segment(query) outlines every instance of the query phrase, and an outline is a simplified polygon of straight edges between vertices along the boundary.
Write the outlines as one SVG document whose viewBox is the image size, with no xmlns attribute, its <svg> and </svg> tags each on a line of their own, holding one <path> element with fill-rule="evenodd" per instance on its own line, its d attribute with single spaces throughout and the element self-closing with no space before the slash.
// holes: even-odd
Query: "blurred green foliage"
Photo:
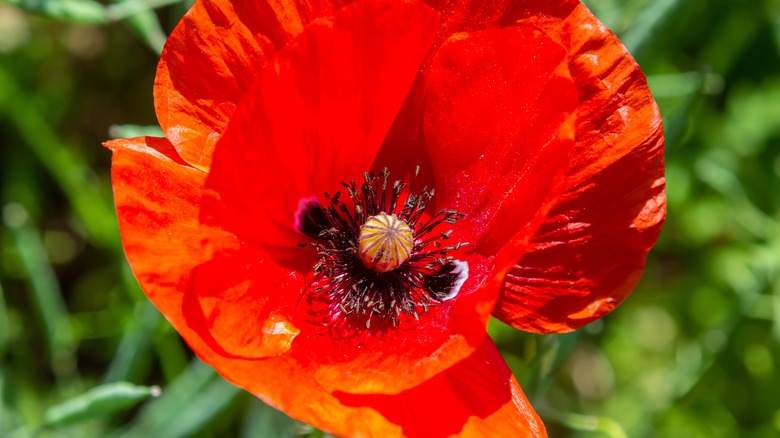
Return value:
<svg viewBox="0 0 780 438">
<path fill-rule="evenodd" d="M 585 3 L 622 38 L 645 70 L 664 117 L 667 141 L 669 215 L 658 246 L 651 253 L 646 273 L 634 294 L 614 313 L 576 333 L 553 336 L 522 334 L 495 322 L 489 329 L 554 437 L 780 437 L 780 113 L 780 0 L 590 0 Z M 156 58 L 168 32 L 192 2 L 177 0 L 0 0 L 0 409 L 0 436 L 244 436 L 322 436 L 230 385 L 197 360 L 140 291 L 124 260 L 110 200 L 110 153 L 98 145 L 108 137 L 156 131 L 151 94 Z"/>
</svg>

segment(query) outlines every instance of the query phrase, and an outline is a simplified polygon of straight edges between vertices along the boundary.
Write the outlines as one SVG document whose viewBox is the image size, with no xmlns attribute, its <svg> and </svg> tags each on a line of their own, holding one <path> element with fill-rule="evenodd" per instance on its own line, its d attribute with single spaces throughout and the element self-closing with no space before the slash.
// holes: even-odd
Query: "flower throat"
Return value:
<svg viewBox="0 0 780 438">
<path fill-rule="evenodd" d="M 449 246 L 441 243 L 450 239 L 453 225 L 465 216 L 456 211 L 444 209 L 424 220 L 423 213 L 434 195 L 434 189 L 423 188 L 419 194 L 413 194 L 414 178 L 409 186 L 397 180 L 389 188 L 389 171 L 385 169 L 378 174 L 365 172 L 363 183 L 359 186 L 353 181 L 341 184 L 346 190 L 351 206 L 344 202 L 339 191 L 332 196 L 324 193 L 330 204 L 324 207 L 314 198 L 302 200 L 296 215 L 296 227 L 301 233 L 315 239 L 314 243 L 299 245 L 313 247 L 318 255 L 314 266 L 315 280 L 321 283 L 314 292 L 327 292 L 340 313 L 356 321 L 361 320 L 369 328 L 373 320 L 397 325 L 404 314 L 418 319 L 418 309 L 425 310 L 455 296 L 468 276 L 467 263 L 455 259 L 450 253 L 466 246 L 464 241 Z M 415 173 L 415 179 L 420 171 L 419 165 Z"/>
</svg>

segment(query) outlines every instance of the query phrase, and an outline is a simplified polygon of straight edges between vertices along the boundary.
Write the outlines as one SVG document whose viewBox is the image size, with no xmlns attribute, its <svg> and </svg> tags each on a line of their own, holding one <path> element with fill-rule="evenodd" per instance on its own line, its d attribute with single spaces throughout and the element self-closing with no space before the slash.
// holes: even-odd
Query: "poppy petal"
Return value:
<svg viewBox="0 0 780 438">
<path fill-rule="evenodd" d="M 483 254 L 495 254 L 520 230 L 525 236 L 534 233 L 532 223 L 554 194 L 565 173 L 569 151 L 573 144 L 573 116 L 577 101 L 575 88 L 569 75 L 565 50 L 543 33 L 531 27 L 514 27 L 502 29 L 456 34 L 444 43 L 433 60 L 428 79 L 424 129 L 436 181 L 438 205 L 466 214 L 466 218 L 458 223 L 455 236 L 472 244 L 473 250 Z"/>
<path fill-rule="evenodd" d="M 257 358 L 277 356 L 290 350 L 293 341 L 300 331 L 290 320 L 290 312 L 300 300 L 304 286 L 302 277 L 273 263 L 264 255 L 247 244 L 236 248 L 214 248 L 210 242 L 205 242 L 206 247 L 213 248 L 214 257 L 192 269 L 185 297 L 185 319 L 214 350 L 230 357 Z"/>
<path fill-rule="evenodd" d="M 490 338 L 485 338 L 481 346 L 471 355 L 439 374 L 415 387 L 394 395 L 376 394 L 353 394 L 338 392 L 334 394 L 343 404 L 350 406 L 367 406 L 376 410 L 393 423 L 401 425 L 404 437 L 413 438 L 444 438 L 457 434 L 470 437 L 492 437 L 501 436 L 542 438 L 547 436 L 544 425 L 534 411 Z"/>
<path fill-rule="evenodd" d="M 325 0 L 289 1 L 255 1 L 201 0 L 196 2 L 171 33 L 164 48 L 158 67 L 154 90 L 155 108 L 160 125 L 183 159 L 197 168 L 208 170 L 214 146 L 244 93 L 253 83 L 261 69 L 279 48 L 301 32 L 305 24 L 318 17 L 329 14 L 342 2 Z"/>
<path fill-rule="evenodd" d="M 508 275 L 495 316 L 518 329 L 540 332 L 563 332 L 570 331 L 601 317 L 620 303 L 636 285 L 644 267 L 647 252 L 657 239 L 665 214 L 663 147 L 661 118 L 639 67 L 616 37 L 583 6 L 577 2 L 566 2 L 557 8 L 546 6 L 546 12 L 527 10 L 528 18 L 520 21 L 538 26 L 568 48 L 570 63 L 569 67 L 579 91 L 575 146 L 567 177 L 565 193 L 558 198 L 547 218 L 520 260 Z"/>
<path fill-rule="evenodd" d="M 415 185 L 419 187 L 433 187 L 435 183 L 432 174 L 432 166 L 425 142 L 422 113 L 425 99 L 425 79 L 421 71 L 416 79 L 386 136 L 371 168 L 378 173 L 384 169 L 388 169 L 393 180 L 408 181 L 414 176 Z"/>
<path fill-rule="evenodd" d="M 165 304 L 170 298 L 168 294 L 178 293 L 176 287 L 185 288 L 191 270 L 208 256 L 202 252 L 203 239 L 221 240 L 221 246 L 229 246 L 228 242 L 235 241 L 234 237 L 221 230 L 201 226 L 198 219 L 199 206 L 206 174 L 183 161 L 169 140 L 162 138 L 140 137 L 108 141 L 105 146 L 112 150 L 112 181 L 115 203 L 123 245 L 132 270 L 146 293 L 165 314 L 168 309 L 174 315 L 181 310 L 169 309 Z M 169 289 L 166 294 L 157 291 Z M 166 285 L 162 289 L 156 285 Z"/>
<path fill-rule="evenodd" d="M 242 102 L 217 146 L 212 170 L 207 181 L 209 191 L 203 218 L 211 223 L 217 223 L 248 241 L 273 253 L 277 258 L 284 258 L 284 251 L 300 254 L 296 246 L 304 238 L 293 228 L 295 213 L 301 199 L 322 196 L 325 191 L 332 193 L 341 188 L 341 182 L 359 178 L 371 165 L 386 133 L 412 84 L 420 64 L 437 28 L 438 14 L 424 4 L 414 1 L 361 0 L 339 9 L 333 17 L 314 20 L 298 38 L 286 46 L 262 72 L 261 76 Z"/>
</svg>

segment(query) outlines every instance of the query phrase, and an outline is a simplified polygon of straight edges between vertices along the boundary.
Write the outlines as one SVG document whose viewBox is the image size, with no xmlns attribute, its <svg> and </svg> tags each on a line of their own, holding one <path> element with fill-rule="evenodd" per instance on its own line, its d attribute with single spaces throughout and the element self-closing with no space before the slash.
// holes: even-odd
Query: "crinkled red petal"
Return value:
<svg viewBox="0 0 780 438">
<path fill-rule="evenodd" d="M 212 199 L 205 205 L 204 218 L 237 234 L 243 239 L 270 251 L 278 260 L 297 257 L 301 252 L 296 247 L 303 237 L 293 229 L 295 212 L 301 199 L 313 196 L 322 198 L 324 193 L 342 190 L 341 182 L 359 178 L 371 165 L 384 138 L 415 77 L 416 73 L 437 29 L 438 13 L 416 1 L 361 0 L 338 10 L 335 16 L 313 21 L 298 38 L 286 46 L 263 71 L 260 78 L 241 103 L 219 143 L 207 185 Z"/>
<path fill-rule="evenodd" d="M 206 258 L 201 249 L 203 239 L 220 237 L 230 240 L 230 236 L 217 229 L 201 227 L 197 219 L 205 173 L 185 163 L 167 139 L 146 137 L 108 141 L 105 145 L 113 151 L 112 174 L 114 197 L 124 249 L 137 278 L 141 284 L 160 283 L 184 290 L 190 269 Z M 155 289 L 144 289 L 151 298 L 156 301 Z"/>
<path fill-rule="evenodd" d="M 579 2 L 570 1 L 553 6 L 541 2 L 538 9 L 529 6 L 520 22 L 538 26 L 567 48 L 569 67 L 579 92 L 576 129 L 576 142 L 568 172 L 565 193 L 561 195 L 521 259 L 508 275 L 495 316 L 518 329 L 542 332 L 563 332 L 573 330 L 603 316 L 623 300 L 635 286 L 643 270 L 647 253 L 657 239 L 665 214 L 663 139 L 660 115 L 640 69 L 616 37 L 607 29 Z"/>
<path fill-rule="evenodd" d="M 442 438 L 458 435 L 466 437 L 526 437 L 541 438 L 547 436 L 544 425 L 534 411 L 491 340 L 486 337 L 481 346 L 472 354 L 453 366 L 418 386 L 395 395 L 377 394 L 366 394 L 360 395 L 338 392 L 334 395 L 347 406 L 366 406 L 375 409 L 392 422 L 401 426 L 404 436 L 410 438 Z"/>
<path fill-rule="evenodd" d="M 438 206 L 464 213 L 466 218 L 458 222 L 453 238 L 469 242 L 473 251 L 483 254 L 497 254 L 518 232 L 527 237 L 535 231 L 535 219 L 557 193 L 565 171 L 573 141 L 573 115 L 577 101 L 575 89 L 569 73 L 564 49 L 540 31 L 530 27 L 512 27 L 503 29 L 455 34 L 444 43 L 434 58 L 428 75 L 424 125 L 425 137 L 433 168 Z"/>
<path fill-rule="evenodd" d="M 214 146 L 246 90 L 250 88 L 262 68 L 278 49 L 300 33 L 305 25 L 313 19 L 329 14 L 344 2 L 327 0 L 285 1 L 260 1 L 198 0 L 182 19 L 168 38 L 159 64 L 154 88 L 155 104 L 158 120 L 167 136 L 183 159 L 195 167 L 205 170 L 209 168 Z"/>
</svg>

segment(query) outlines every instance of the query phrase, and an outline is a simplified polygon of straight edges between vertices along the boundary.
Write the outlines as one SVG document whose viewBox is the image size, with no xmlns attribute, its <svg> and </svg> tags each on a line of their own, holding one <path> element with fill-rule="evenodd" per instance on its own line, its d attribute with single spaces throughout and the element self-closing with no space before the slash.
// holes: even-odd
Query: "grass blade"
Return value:
<svg viewBox="0 0 780 438">
<path fill-rule="evenodd" d="M 82 23 L 93 24 L 104 24 L 108 22 L 108 18 L 106 8 L 98 2 L 94 0 L 5 0 L 5 2 L 18 7 L 30 13 L 47 16 L 51 18 Z"/>
<path fill-rule="evenodd" d="M 57 278 L 52 267 L 49 262 L 43 243 L 36 231 L 29 226 L 27 211 L 19 204 L 12 203 L 5 206 L 3 210 L 3 220 L 13 236 L 15 247 L 19 257 L 32 293 L 33 302 L 38 311 L 39 319 L 46 337 L 48 352 L 50 356 L 55 373 L 60 374 L 68 373 L 70 366 L 75 365 L 74 351 L 75 343 L 68 316 L 67 310 Z"/>
<path fill-rule="evenodd" d="M 128 138 L 144 136 L 159 137 L 163 137 L 164 135 L 161 128 L 157 125 L 147 126 L 125 124 L 123 125 L 112 125 L 109 129 L 109 136 L 114 139 L 119 138 Z"/>
<path fill-rule="evenodd" d="M 125 438 L 139 438 L 153 436 L 172 438 L 187 436 L 200 430 L 232 404 L 243 391 L 225 381 L 214 372 L 212 368 L 195 359 L 184 373 L 167 387 L 160 398 L 144 406 L 135 424 L 121 436 Z"/>
<path fill-rule="evenodd" d="M 684 3 L 680 0 L 657 0 L 650 3 L 642 12 L 635 22 L 637 24 L 624 34 L 621 38 L 622 42 L 633 56 L 641 61 L 645 54 L 647 49 L 651 47 L 655 38 L 664 34 L 660 30 L 666 22 L 673 14 L 680 5 Z"/>
<path fill-rule="evenodd" d="M 103 417 L 128 408 L 150 397 L 160 396 L 160 387 L 149 387 L 133 385 L 126 382 L 117 382 L 96 387 L 47 410 L 44 417 L 44 425 L 48 427 L 54 427 L 99 417 Z"/>
<path fill-rule="evenodd" d="M 133 319 L 131 326 L 126 329 L 118 347 L 116 353 L 104 378 L 105 383 L 126 380 L 134 381 L 138 376 L 139 370 L 143 368 L 143 363 L 148 363 L 151 359 L 150 351 L 153 332 L 161 320 L 160 313 L 151 302 L 142 303 L 136 312 L 137 317 Z"/>
</svg>

